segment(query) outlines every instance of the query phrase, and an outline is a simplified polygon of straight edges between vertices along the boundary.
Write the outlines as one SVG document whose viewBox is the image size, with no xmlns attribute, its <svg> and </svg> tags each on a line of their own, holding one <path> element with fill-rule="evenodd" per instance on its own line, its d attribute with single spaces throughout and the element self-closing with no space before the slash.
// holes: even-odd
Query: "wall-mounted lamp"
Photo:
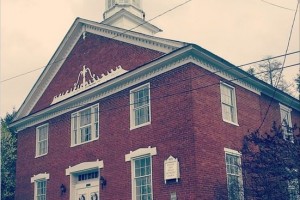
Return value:
<svg viewBox="0 0 300 200">
<path fill-rule="evenodd" d="M 104 186 L 106 186 L 106 182 L 107 182 L 103 176 L 101 176 L 100 179 L 101 188 L 102 188 L 103 190 Z"/>
<path fill-rule="evenodd" d="M 63 183 L 62 185 L 61 183 L 60 190 L 62 196 L 64 193 L 66 193 L 66 188 Z"/>
</svg>

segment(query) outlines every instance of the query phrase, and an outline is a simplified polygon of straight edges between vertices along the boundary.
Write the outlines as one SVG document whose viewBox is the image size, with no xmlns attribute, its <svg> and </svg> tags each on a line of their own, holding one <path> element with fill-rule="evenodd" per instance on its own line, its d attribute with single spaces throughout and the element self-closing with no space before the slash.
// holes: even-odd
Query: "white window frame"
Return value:
<svg viewBox="0 0 300 200">
<path fill-rule="evenodd" d="M 290 200 L 294 200 L 295 198 L 293 197 L 296 197 L 296 199 L 300 199 L 299 184 L 299 180 L 296 178 L 290 181 L 288 181 L 288 191 Z M 296 194 L 296 196 L 292 195 L 295 194 Z M 291 193 L 294 192 L 296 193 Z"/>
<path fill-rule="evenodd" d="M 239 126 L 238 124 L 237 107 L 236 100 L 236 96 L 235 87 L 232 86 L 221 81 L 220 83 L 220 87 L 221 103 L 221 107 L 222 117 L 223 121 L 234 125 Z M 229 105 L 224 102 L 224 99 L 222 93 L 223 89 L 222 89 L 223 87 L 228 88 L 231 90 L 231 97 L 232 105 Z M 223 107 L 226 106 L 231 106 L 231 115 L 232 120 L 230 120 L 226 119 L 225 113 L 223 111 Z"/>
<path fill-rule="evenodd" d="M 32 177 L 31 178 L 31 183 L 34 183 L 34 200 L 39 200 L 38 195 L 38 184 L 41 182 L 45 182 L 45 194 L 44 192 L 45 197 L 44 199 L 46 200 L 47 198 L 47 182 L 50 177 L 51 176 L 47 173 L 42 173 L 44 174 L 40 173 L 42 174 L 35 175 Z"/>
<path fill-rule="evenodd" d="M 99 104 L 95 104 L 95 105 L 90 106 L 80 110 L 72 113 L 71 116 L 71 147 L 77 146 L 97 140 L 98 140 L 99 136 L 99 128 L 100 124 L 99 119 Z M 91 122 L 88 124 L 81 126 L 80 123 L 80 113 L 84 112 L 84 111 L 88 110 L 89 109 L 91 110 L 90 115 L 91 113 Z M 80 130 L 84 127 L 88 127 L 86 126 L 91 126 L 91 139 L 86 141 L 81 142 L 81 134 Z"/>
<path fill-rule="evenodd" d="M 36 153 L 35 158 L 37 158 L 48 154 L 48 147 L 49 141 L 48 143 L 49 131 L 49 124 L 47 123 L 45 124 L 44 124 L 40 126 L 36 127 Z M 46 138 L 44 140 L 40 140 L 40 129 L 47 127 L 46 130 L 47 130 L 46 134 Z M 43 153 L 41 153 L 40 144 L 41 143 L 43 142 L 47 143 L 46 144 L 45 152 Z"/>
<path fill-rule="evenodd" d="M 283 133 L 283 138 L 286 140 L 290 140 L 288 141 L 294 142 L 293 133 L 289 133 L 288 130 L 288 129 L 292 128 L 292 122 L 291 113 L 292 109 L 284 105 L 280 104 L 280 110 L 281 122 Z M 286 122 L 284 121 L 287 117 L 287 121 Z M 283 116 L 286 115 L 287 113 L 287 116 Z M 288 125 L 288 127 L 285 126 Z"/>
<path fill-rule="evenodd" d="M 152 160 L 152 156 L 157 155 L 157 152 L 156 147 L 150 148 L 152 147 L 147 147 L 149 148 L 143 148 L 137 149 L 137 150 L 132 152 L 132 151 L 128 154 L 125 155 L 125 160 L 126 162 L 130 161 L 131 163 L 131 168 L 132 194 L 132 200 L 140 200 L 136 198 L 136 187 L 135 166 L 135 161 L 142 158 L 149 157 L 150 158 L 151 176 L 150 174 L 151 188 L 152 200 L 154 199 L 153 188 L 153 169 Z"/>
<path fill-rule="evenodd" d="M 239 193 L 240 191 L 240 200 L 243 200 L 244 198 L 243 180 L 242 174 L 241 161 L 241 155 L 243 155 L 239 152 L 238 151 L 227 148 L 224 148 L 225 156 L 226 175 L 227 181 L 227 185 L 228 197 L 229 199 L 229 184 L 228 184 L 229 182 L 227 170 L 227 166 L 226 155 L 234 156 L 238 158 L 238 164 L 240 165 L 238 169 L 239 169 L 238 174 L 239 177 L 238 178 L 240 190 Z"/>
<path fill-rule="evenodd" d="M 130 130 L 131 130 L 145 126 L 151 124 L 151 94 L 150 83 L 147 83 L 131 90 L 130 91 Z M 145 122 L 141 124 L 136 125 L 135 120 L 135 109 L 137 108 L 134 108 L 134 95 L 135 93 L 144 89 L 147 88 L 148 88 L 149 94 L 149 101 L 148 105 L 143 105 L 143 107 L 144 107 L 148 106 L 149 110 L 149 121 Z"/>
</svg>

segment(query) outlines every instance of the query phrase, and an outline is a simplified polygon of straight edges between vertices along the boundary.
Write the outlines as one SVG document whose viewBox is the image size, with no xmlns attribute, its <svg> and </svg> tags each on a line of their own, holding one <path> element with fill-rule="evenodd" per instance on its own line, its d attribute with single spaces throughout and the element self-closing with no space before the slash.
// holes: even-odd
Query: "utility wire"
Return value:
<svg viewBox="0 0 300 200">
<path fill-rule="evenodd" d="M 161 95 L 163 96 L 154 97 L 150 99 L 152 101 L 159 100 L 170 97 L 186 93 L 194 91 L 196 91 L 210 87 L 221 84 L 220 83 L 220 81 L 217 81 L 217 82 L 206 85 L 177 92 L 171 94 Z M 130 104 L 125 104 L 113 107 L 113 108 L 102 108 L 97 112 L 101 112 L 114 110 L 127 107 L 136 104 L 134 103 L 128 103 Z M 253 76 L 254 75 L 255 75 L 268 72 L 269 71 L 264 71 L 253 74 L 250 74 L 236 78 L 230 79 L 231 80 L 226 80 L 226 82 L 234 83 L 234 81 L 236 81 L 248 78 Z M 85 103 L 67 108 L 67 110 L 71 110 L 75 109 L 80 108 L 87 105 L 94 104 L 90 102 L 89 103 Z M 300 63 L 295 63 L 297 64 L 294 64 L 283 67 L 284 69 L 293 67 L 299 65 Z M 31 114 L 36 117 L 40 115 L 37 113 L 35 114 Z M 147 100 L 143 101 L 138 102 L 140 103 L 143 103 Z M 87 115 L 95 114 L 92 112 L 88 114 Z M 112 97 L 115 99 L 116 97 L 117 96 Z M 128 95 L 127 93 L 126 96 Z"/>
<path fill-rule="evenodd" d="M 278 7 L 284 9 L 292 11 L 296 11 L 295 10 L 285 7 L 272 3 L 264 0 L 261 0 L 261 1 L 270 5 Z M 298 1 L 299 1 L 300 0 L 298 0 Z"/>
<path fill-rule="evenodd" d="M 148 23 L 149 22 L 170 12 L 188 3 L 193 0 L 188 0 L 160 14 L 154 17 L 149 20 L 146 20 L 142 23 L 130 29 L 120 33 L 113 37 L 112 37 L 108 39 L 113 39 L 119 37 L 124 34 L 137 28 L 143 25 Z M 46 65 L 47 66 L 40 67 L 29 72 L 24 73 L 10 78 L 8 78 L 4 80 L 0 81 L 0 83 L 2 83 L 13 79 L 30 73 L 36 71 L 40 69 L 42 69 L 59 62 L 63 61 L 72 56 L 74 56 L 77 54 L 75 53 L 70 53 L 70 54 L 63 58 L 57 60 L 53 62 Z"/>
<path fill-rule="evenodd" d="M 286 59 L 286 55 L 284 57 L 283 65 L 282 63 L 282 68 L 279 74 L 279 76 L 275 85 L 273 93 L 269 104 L 267 110 L 261 123 L 259 127 L 258 126 L 258 131 L 260 130 L 264 123 L 266 119 L 269 112 L 271 106 L 274 100 L 275 94 L 276 94 L 278 89 L 277 90 L 277 86 L 280 80 L 284 67 Z M 294 16 L 292 23 L 291 29 L 289 35 L 289 36 L 285 53 L 286 54 L 287 54 L 289 47 L 293 30 L 294 25 L 298 9 L 299 4 L 299 0 L 298 0 Z"/>
<path fill-rule="evenodd" d="M 272 57 L 268 58 L 269 59 L 264 59 L 255 61 L 248 63 L 237 66 L 235 67 L 240 68 L 241 68 L 241 67 L 257 63 L 268 60 L 272 60 L 273 59 L 282 57 L 288 55 L 292 55 L 298 53 L 300 53 L 300 51 L 296 51 L 292 52 L 285 54 Z M 0 84 L 4 82 L 10 81 L 11 80 L 28 74 L 44 68 L 48 66 L 47 64 L 46 66 L 40 67 L 24 73 L 8 78 L 1 81 L 0 80 Z M 213 72 L 215 73 L 222 72 L 220 71 L 215 71 L 217 72 Z M 233 68 L 231 69 L 229 70 L 231 70 L 235 69 Z"/>
</svg>

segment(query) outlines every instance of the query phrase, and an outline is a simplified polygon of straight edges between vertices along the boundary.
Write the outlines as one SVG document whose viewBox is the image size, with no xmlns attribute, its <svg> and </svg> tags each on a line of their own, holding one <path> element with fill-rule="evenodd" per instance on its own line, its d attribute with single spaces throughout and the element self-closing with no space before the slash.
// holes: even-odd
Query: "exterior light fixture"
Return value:
<svg viewBox="0 0 300 200">
<path fill-rule="evenodd" d="M 66 188 L 63 183 L 62 185 L 61 183 L 60 190 L 62 196 L 64 193 L 66 193 Z"/>
<path fill-rule="evenodd" d="M 100 179 L 101 188 L 102 188 L 103 190 L 104 186 L 106 186 L 106 182 L 107 182 L 103 176 L 101 176 Z"/>
</svg>

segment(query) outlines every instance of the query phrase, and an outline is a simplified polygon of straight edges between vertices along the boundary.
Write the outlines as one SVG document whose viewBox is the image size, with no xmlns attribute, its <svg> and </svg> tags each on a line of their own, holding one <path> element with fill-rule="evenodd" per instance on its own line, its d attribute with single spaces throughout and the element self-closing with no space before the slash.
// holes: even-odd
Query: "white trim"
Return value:
<svg viewBox="0 0 300 200">
<path fill-rule="evenodd" d="M 242 155 L 239 151 L 227 148 L 224 148 L 225 153 L 231 154 L 232 155 L 241 156 Z"/>
<path fill-rule="evenodd" d="M 241 189 L 241 191 L 239 191 L 239 195 L 241 200 L 245 199 L 244 198 L 244 192 L 243 181 L 242 164 L 241 166 L 242 158 L 241 159 L 242 154 L 241 153 L 235 150 L 227 148 L 224 148 L 225 156 L 225 168 L 226 172 L 227 186 L 228 196 L 229 194 L 229 190 L 228 179 L 227 166 L 226 155 L 230 155 L 238 157 L 238 163 L 240 166 L 239 165 L 238 178 L 239 186 Z"/>
<path fill-rule="evenodd" d="M 95 169 L 102 169 L 104 167 L 104 163 L 103 160 L 96 160 L 98 161 L 90 162 L 84 162 L 74 166 L 73 167 L 69 166 L 70 167 L 66 169 L 66 176 L 68 176 L 73 173 L 78 173 L 84 171 Z"/>
<path fill-rule="evenodd" d="M 222 81 L 220 81 L 220 91 L 221 103 L 221 107 L 222 117 L 223 121 L 234 125 L 239 126 L 238 122 L 238 118 L 237 111 L 238 111 L 237 106 L 237 98 L 235 90 L 235 86 L 234 88 L 233 86 L 226 83 Z M 233 117 L 233 121 L 230 121 L 224 118 L 223 107 L 222 89 L 222 86 L 228 87 L 228 88 L 232 89 L 232 94 L 233 96 L 231 100 L 233 104 L 233 114 L 232 112 Z"/>
<path fill-rule="evenodd" d="M 284 110 L 288 112 L 292 112 L 292 109 L 280 103 L 279 102 L 280 109 Z"/>
<path fill-rule="evenodd" d="M 150 83 L 147 83 L 131 90 L 130 91 L 130 130 L 136 129 L 151 124 L 151 94 Z M 149 121 L 142 124 L 136 125 L 135 126 L 135 121 L 134 104 L 134 93 L 144 88 L 148 88 L 149 92 Z"/>
<path fill-rule="evenodd" d="M 43 179 L 48 180 L 50 178 L 50 174 L 45 172 L 46 173 L 41 173 L 33 176 L 32 178 L 31 176 L 31 183 L 33 183 L 39 180 Z"/>
<path fill-rule="evenodd" d="M 77 95 L 76 98 L 71 98 L 54 105 L 37 113 L 17 122 L 13 124 L 17 129 L 19 131 L 26 128 L 61 115 L 64 114 L 84 105 L 89 104 L 97 100 L 102 99 L 106 97 L 138 84 L 139 84 L 159 75 L 177 68 L 181 66 L 189 63 L 193 63 L 197 65 L 201 68 L 207 69 L 212 72 L 218 70 L 217 68 L 213 66 L 199 60 L 192 56 L 188 56 L 179 58 L 174 60 L 173 58 L 182 54 L 192 49 L 192 47 L 188 47 L 177 51 L 174 54 L 176 55 L 170 55 L 163 57 L 135 70 L 129 72 L 110 81 L 100 85 L 85 92 Z M 234 81 L 234 83 L 259 95 L 258 89 L 252 89 L 248 87 L 247 83 L 242 80 Z M 219 72 L 215 75 L 228 79 L 232 78 Z"/>
<path fill-rule="evenodd" d="M 35 158 L 38 158 L 44 156 L 48 154 L 49 146 L 49 123 L 46 123 L 37 127 L 36 128 L 36 147 Z M 47 127 L 47 152 L 43 154 L 37 154 L 41 152 L 38 151 L 40 151 L 39 147 L 38 143 L 39 145 L 38 137 L 39 139 L 39 129 L 43 127 Z"/>
<path fill-rule="evenodd" d="M 73 147 L 81 145 L 94 141 L 98 140 L 100 136 L 100 131 L 99 133 L 100 127 L 100 115 L 99 117 L 100 112 L 99 103 L 83 108 L 82 109 L 75 112 L 71 113 L 71 143 L 70 147 Z M 77 124 L 77 140 L 80 140 L 81 138 L 80 132 L 79 132 L 81 127 L 80 126 L 80 116 L 78 113 L 88 109 L 91 109 L 91 124 L 90 122 L 91 128 L 91 140 L 90 140 L 83 142 L 77 141 L 77 144 L 74 143 L 73 129 L 74 127 L 74 116 L 76 116 L 78 121 L 76 122 Z M 99 109 L 98 110 L 97 116 L 98 114 L 98 130 L 94 129 L 95 119 L 95 115 L 93 115 L 97 113 L 93 113 L 95 108 Z M 96 131 L 98 132 L 98 136 L 96 138 Z"/>
<path fill-rule="evenodd" d="M 148 148 L 140 148 L 134 151 L 130 151 L 130 153 L 125 155 L 125 162 L 131 161 L 133 158 L 145 155 L 149 155 L 152 156 L 157 155 L 157 151 L 156 147 L 152 147 L 152 149 L 150 145 Z"/>
</svg>

